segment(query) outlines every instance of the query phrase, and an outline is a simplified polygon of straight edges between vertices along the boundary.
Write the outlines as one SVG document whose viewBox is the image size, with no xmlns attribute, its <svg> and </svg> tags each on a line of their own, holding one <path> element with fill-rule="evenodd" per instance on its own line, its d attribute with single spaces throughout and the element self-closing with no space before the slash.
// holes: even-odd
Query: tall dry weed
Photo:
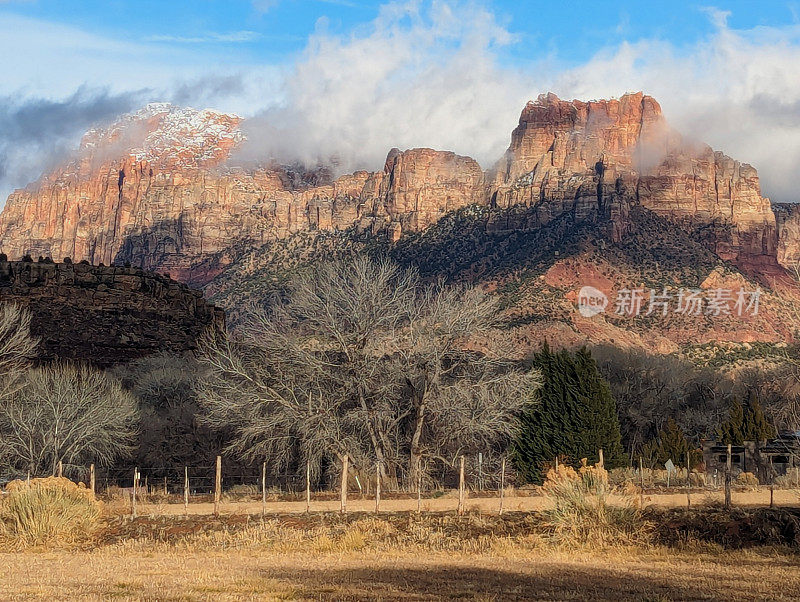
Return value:
<svg viewBox="0 0 800 602">
<path fill-rule="evenodd" d="M 87 488 L 81 484 L 76 484 L 65 478 L 49 477 L 27 481 L 13 481 L 6 486 L 6 494 L 0 500 L 0 539 L 10 547 L 19 548 L 36 546 L 71 545 L 92 537 L 100 525 L 101 507 Z"/>
<path fill-rule="evenodd" d="M 578 471 L 569 466 L 562 465 L 549 471 L 541 492 L 551 501 L 551 507 L 544 512 L 545 522 L 555 543 L 571 546 L 587 546 L 632 545 L 647 542 L 649 527 L 644 520 L 637 504 L 637 497 L 628 490 L 614 491 L 608 479 L 608 472 L 600 466 L 587 466 L 585 459 Z"/>
</svg>

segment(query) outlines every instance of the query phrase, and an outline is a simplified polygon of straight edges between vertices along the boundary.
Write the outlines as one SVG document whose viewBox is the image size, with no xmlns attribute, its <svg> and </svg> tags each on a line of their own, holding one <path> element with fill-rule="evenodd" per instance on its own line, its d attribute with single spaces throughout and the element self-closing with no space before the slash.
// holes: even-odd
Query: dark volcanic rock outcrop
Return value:
<svg viewBox="0 0 800 602">
<path fill-rule="evenodd" d="M 94 266 L 84 264 L 14 261 L 0 261 L 0 302 L 13 302 L 29 309 L 33 315 L 32 332 L 41 338 L 40 357 L 46 360 L 58 358 L 85 360 L 104 367 L 159 352 L 184 353 L 195 349 L 200 335 L 209 327 L 224 328 L 224 312 L 205 301 L 201 292 L 163 276 L 135 268 Z"/>
</svg>

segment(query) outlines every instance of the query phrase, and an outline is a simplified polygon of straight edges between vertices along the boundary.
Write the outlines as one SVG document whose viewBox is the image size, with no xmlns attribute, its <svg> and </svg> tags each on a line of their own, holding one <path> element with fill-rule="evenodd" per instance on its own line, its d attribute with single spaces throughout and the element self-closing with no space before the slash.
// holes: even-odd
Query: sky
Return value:
<svg viewBox="0 0 800 602">
<path fill-rule="evenodd" d="M 486 169 L 502 155 L 525 102 L 549 90 L 564 98 L 608 98 L 639 90 L 657 97 L 669 122 L 680 131 L 759 168 L 764 193 L 777 201 L 800 201 L 800 2 L 582 2 L 487 0 L 402 0 L 382 3 L 359 0 L 137 0 L 0 0 L 0 199 L 56 164 L 77 144 L 84 131 L 153 100 L 233 112 L 244 116 L 248 143 L 242 158 L 317 161 L 335 157 L 343 171 L 381 168 L 388 149 L 427 146 L 474 156 Z"/>
</svg>

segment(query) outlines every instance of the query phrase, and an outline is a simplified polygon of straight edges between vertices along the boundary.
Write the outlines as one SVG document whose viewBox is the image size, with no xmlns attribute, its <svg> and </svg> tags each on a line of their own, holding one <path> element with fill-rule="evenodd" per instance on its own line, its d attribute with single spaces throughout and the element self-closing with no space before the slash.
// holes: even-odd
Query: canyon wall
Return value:
<svg viewBox="0 0 800 602">
<path fill-rule="evenodd" d="M 152 104 L 106 128 L 88 132 L 76 157 L 39 181 L 11 195 L 0 218 L 0 249 L 15 259 L 27 254 L 108 264 L 127 262 L 142 268 L 166 272 L 183 281 L 204 284 L 217 273 L 196 267 L 202 260 L 235 244 L 253 246 L 303 230 L 356 228 L 397 238 L 404 232 L 422 230 L 450 211 L 473 203 L 505 207 L 523 205 L 537 208 L 533 222 L 493 224 L 496 228 L 534 227 L 568 212 L 579 220 L 603 216 L 609 238 L 619 241 L 629 226 L 626 217 L 630 204 L 639 204 L 692 229 L 701 229 L 708 245 L 723 258 L 762 269 L 777 267 L 778 235 L 769 200 L 761 197 L 756 170 L 702 144 L 689 143 L 668 127 L 655 100 L 640 93 L 598 102 L 564 101 L 549 93 L 525 106 L 506 155 L 485 174 L 475 160 L 449 152 L 421 149 L 389 151 L 383 171 L 360 171 L 334 179 L 325 168 L 307 171 L 275 164 L 252 168 L 235 167 L 235 149 L 243 142 L 237 116 Z"/>
</svg>

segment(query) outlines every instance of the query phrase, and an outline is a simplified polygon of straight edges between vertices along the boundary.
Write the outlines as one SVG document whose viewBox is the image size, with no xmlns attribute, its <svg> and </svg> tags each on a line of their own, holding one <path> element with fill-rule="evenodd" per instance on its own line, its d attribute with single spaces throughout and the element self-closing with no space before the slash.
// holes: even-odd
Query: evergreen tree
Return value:
<svg viewBox="0 0 800 602">
<path fill-rule="evenodd" d="M 656 467 L 662 467 L 670 459 L 677 466 L 685 467 L 687 454 L 689 454 L 691 466 L 701 459 L 697 450 L 692 450 L 688 440 L 680 426 L 671 417 L 655 438 L 643 447 L 642 454 L 651 468 Z"/>
<path fill-rule="evenodd" d="M 546 467 L 558 456 L 561 461 L 577 466 L 583 457 L 593 463 L 598 461 L 598 450 L 603 448 L 605 467 L 612 468 L 625 464 L 616 405 L 607 382 L 600 374 L 590 352 L 584 348 L 574 353 L 568 351 L 552 352 L 546 342 L 533 359 L 533 364 L 542 373 L 543 385 L 535 395 L 528 409 L 521 418 L 521 428 L 514 450 L 517 471 L 526 482 L 542 482 Z"/>
<path fill-rule="evenodd" d="M 744 441 L 762 441 L 776 437 L 776 430 L 768 421 L 754 392 L 751 390 L 745 407 L 744 436 Z"/>
<path fill-rule="evenodd" d="M 735 400 L 731 405 L 728 418 L 719 428 L 717 432 L 718 439 L 724 444 L 741 445 L 746 441 L 761 441 L 775 437 L 776 433 L 775 429 L 767 420 L 754 392 L 750 391 L 744 405 Z"/>
</svg>

